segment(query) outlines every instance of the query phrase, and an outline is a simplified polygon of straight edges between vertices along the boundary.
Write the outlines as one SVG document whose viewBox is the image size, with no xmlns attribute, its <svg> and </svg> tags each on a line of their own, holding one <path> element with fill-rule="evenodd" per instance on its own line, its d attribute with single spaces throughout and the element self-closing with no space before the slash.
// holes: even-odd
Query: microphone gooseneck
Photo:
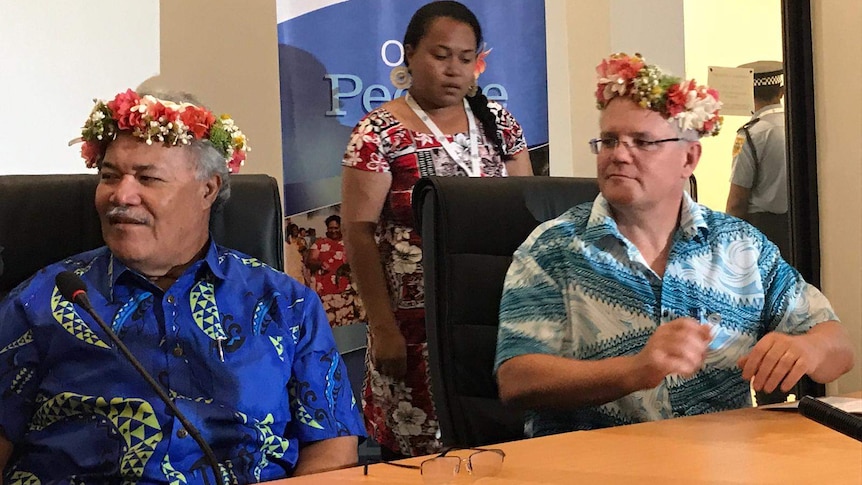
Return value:
<svg viewBox="0 0 862 485">
<path fill-rule="evenodd" d="M 89 300 L 85 284 L 79 276 L 70 271 L 63 271 L 56 276 L 55 281 L 58 289 L 63 297 L 67 300 L 77 304 L 87 312 L 97 323 L 135 369 L 146 381 L 175 416 L 204 453 L 205 457 L 213 472 L 217 485 L 224 485 L 218 462 L 211 448 L 202 437 L 198 429 L 182 414 L 173 401 L 119 338 L 107 324 L 96 312 Z"/>
<path fill-rule="evenodd" d="M 799 402 L 798 407 L 800 414 L 809 418 L 832 429 L 862 442 L 862 418 L 854 415 L 820 400 L 805 395 Z"/>
</svg>

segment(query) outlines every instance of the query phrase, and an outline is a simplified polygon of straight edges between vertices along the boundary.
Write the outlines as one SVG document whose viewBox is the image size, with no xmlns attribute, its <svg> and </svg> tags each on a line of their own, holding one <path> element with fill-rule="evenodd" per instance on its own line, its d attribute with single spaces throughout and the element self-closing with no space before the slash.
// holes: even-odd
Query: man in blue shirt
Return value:
<svg viewBox="0 0 862 485">
<path fill-rule="evenodd" d="M 357 462 L 357 436 L 364 435 L 362 421 L 322 307 L 313 291 L 251 257 L 214 244 L 208 234 L 209 214 L 229 197 L 229 173 L 241 167 L 247 148 L 245 136 L 228 117 L 217 118 L 191 99 L 178 96 L 142 96 L 130 90 L 106 104 L 98 101 L 84 127 L 82 155 L 90 167 L 98 167 L 100 179 L 95 199 L 106 247 L 80 254 L 46 268 L 14 290 L 0 305 L 0 463 L 4 469 L 4 483 L 214 483 L 213 473 L 199 446 L 146 382 L 117 351 L 91 317 L 60 295 L 53 278 L 61 271 L 72 270 L 86 282 L 93 305 L 214 450 L 223 483 L 244 484 L 348 466 Z"/>
<path fill-rule="evenodd" d="M 515 253 L 504 284 L 495 372 L 502 400 L 529 409 L 525 432 L 531 436 L 619 425 L 751 406 L 750 384 L 757 390 L 790 389 L 805 373 L 819 383 L 832 381 L 853 367 L 853 356 L 846 334 L 824 296 L 781 258 L 776 247 L 748 223 L 696 204 L 683 190 L 701 155 L 700 136 L 716 134 L 720 126 L 718 92 L 668 75 L 637 57 L 617 54 L 601 62 L 596 94 L 600 111 L 600 137 L 589 142 L 597 158 L 597 178 L 601 194 L 593 203 L 575 207 L 558 218 L 539 226 Z"/>
</svg>

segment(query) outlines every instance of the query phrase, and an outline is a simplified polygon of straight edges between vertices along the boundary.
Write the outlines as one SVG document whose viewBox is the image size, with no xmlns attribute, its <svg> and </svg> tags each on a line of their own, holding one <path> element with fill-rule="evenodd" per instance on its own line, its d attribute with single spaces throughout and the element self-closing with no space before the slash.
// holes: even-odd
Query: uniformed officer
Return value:
<svg viewBox="0 0 862 485">
<path fill-rule="evenodd" d="M 753 86 L 755 111 L 751 119 L 738 130 L 734 145 L 731 178 L 731 186 L 725 212 L 749 221 L 777 245 L 785 259 L 790 257 L 790 232 L 788 212 L 788 185 L 785 138 L 785 118 L 781 99 L 784 95 L 783 66 L 780 61 L 759 61 L 742 65 L 738 67 L 753 69 Z"/>
</svg>

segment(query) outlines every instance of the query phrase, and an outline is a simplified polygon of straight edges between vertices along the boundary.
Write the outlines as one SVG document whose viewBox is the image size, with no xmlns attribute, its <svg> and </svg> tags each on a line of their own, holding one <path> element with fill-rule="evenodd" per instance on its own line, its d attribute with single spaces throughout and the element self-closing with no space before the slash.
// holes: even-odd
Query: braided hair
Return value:
<svg viewBox="0 0 862 485">
<path fill-rule="evenodd" d="M 472 29 L 476 38 L 476 50 L 478 51 L 483 39 L 481 26 L 475 14 L 458 1 L 436 1 L 427 4 L 416 11 L 412 17 L 406 30 L 403 41 L 404 46 L 411 45 L 415 47 L 426 34 L 428 27 L 433 20 L 442 17 L 450 18 L 459 22 L 469 25 Z M 473 112 L 481 124 L 486 137 L 493 142 L 499 154 L 504 161 L 511 158 L 505 154 L 501 137 L 497 130 L 497 118 L 488 106 L 488 99 L 478 88 L 476 94 L 466 98 Z"/>
</svg>

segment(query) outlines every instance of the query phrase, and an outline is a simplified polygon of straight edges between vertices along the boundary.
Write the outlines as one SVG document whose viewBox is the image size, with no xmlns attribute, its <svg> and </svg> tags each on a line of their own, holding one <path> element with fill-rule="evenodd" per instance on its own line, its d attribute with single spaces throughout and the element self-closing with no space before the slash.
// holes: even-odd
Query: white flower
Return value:
<svg viewBox="0 0 862 485">
<path fill-rule="evenodd" d="M 402 227 L 396 227 L 394 231 L 395 241 L 406 241 L 410 239 L 410 233 L 411 229 Z"/>
<path fill-rule="evenodd" d="M 393 420 L 395 421 L 398 434 L 402 435 L 413 436 L 418 435 L 422 433 L 422 424 L 424 424 L 427 418 L 427 414 L 420 408 L 415 408 L 408 402 L 402 402 L 398 403 L 398 407 L 393 413 Z"/>
<path fill-rule="evenodd" d="M 397 273 L 414 273 L 417 269 L 417 263 L 421 260 L 422 256 L 421 250 L 419 247 L 410 245 L 407 241 L 402 241 L 395 244 L 395 260 L 393 266 L 393 271 Z"/>
</svg>

